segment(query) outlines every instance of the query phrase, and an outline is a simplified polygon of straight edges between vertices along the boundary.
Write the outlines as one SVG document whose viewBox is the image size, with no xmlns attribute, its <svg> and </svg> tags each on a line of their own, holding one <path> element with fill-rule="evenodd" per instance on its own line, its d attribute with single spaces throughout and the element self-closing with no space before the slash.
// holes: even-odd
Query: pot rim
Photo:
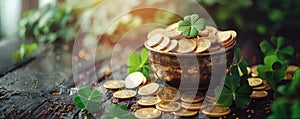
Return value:
<svg viewBox="0 0 300 119">
<path fill-rule="evenodd" d="M 155 52 L 161 54 L 163 54 L 173 56 L 194 56 L 192 57 L 197 56 L 197 57 L 200 56 L 208 56 L 215 55 L 228 52 L 230 50 L 234 48 L 236 44 L 236 41 L 234 41 L 234 42 L 231 46 L 226 48 L 224 47 L 225 50 L 220 50 L 212 52 L 204 53 L 181 53 L 169 52 L 159 51 L 155 50 L 147 45 L 145 41 L 144 46 L 144 47 L 150 51 Z"/>
</svg>

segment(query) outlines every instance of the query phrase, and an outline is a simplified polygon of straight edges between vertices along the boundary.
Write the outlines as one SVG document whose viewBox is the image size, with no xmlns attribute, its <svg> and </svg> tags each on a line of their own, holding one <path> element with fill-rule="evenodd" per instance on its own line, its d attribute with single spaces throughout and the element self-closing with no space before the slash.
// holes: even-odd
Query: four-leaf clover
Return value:
<svg viewBox="0 0 300 119">
<path fill-rule="evenodd" d="M 186 16 L 185 15 L 184 20 L 179 21 L 177 30 L 183 32 L 182 34 L 183 36 L 196 37 L 198 34 L 198 32 L 205 29 L 206 20 L 203 18 L 199 18 L 198 14 L 194 14 L 192 15 Z"/>
</svg>

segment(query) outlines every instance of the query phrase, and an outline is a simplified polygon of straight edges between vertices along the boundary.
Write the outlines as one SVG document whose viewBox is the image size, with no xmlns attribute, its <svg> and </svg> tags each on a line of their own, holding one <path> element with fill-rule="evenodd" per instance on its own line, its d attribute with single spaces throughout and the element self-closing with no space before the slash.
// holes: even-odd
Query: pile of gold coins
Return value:
<svg viewBox="0 0 300 119">
<path fill-rule="evenodd" d="M 134 97 L 139 97 L 136 102 L 141 108 L 136 109 L 134 113 L 135 116 L 142 119 L 147 118 L 156 118 L 161 117 L 162 114 L 168 113 L 174 116 L 189 117 L 197 115 L 199 111 L 208 116 L 213 117 L 219 117 L 224 116 L 230 113 L 230 108 L 224 107 L 216 103 L 214 99 L 210 97 L 210 102 L 215 106 L 211 105 L 212 109 L 207 108 L 208 106 L 201 105 L 204 99 L 204 94 L 191 91 L 185 92 L 181 94 L 179 90 L 173 87 L 168 86 L 166 87 L 160 88 L 159 84 L 153 82 L 151 83 L 143 83 L 145 77 L 139 74 L 141 72 L 135 72 L 130 74 L 123 80 L 110 80 L 103 83 L 103 87 L 110 90 L 118 90 L 113 93 L 113 97 L 117 99 L 123 100 L 130 99 Z M 137 82 L 132 82 L 134 80 Z"/>
<path fill-rule="evenodd" d="M 155 29 L 148 33 L 147 38 L 148 39 L 145 44 L 150 48 L 151 48 L 155 51 L 169 52 L 182 53 L 193 53 L 191 52 L 197 53 L 212 52 L 217 51 L 221 48 L 223 47 L 227 48 L 233 45 L 234 45 L 237 34 L 236 32 L 232 30 L 224 31 L 220 31 L 216 29 L 217 28 L 211 26 L 207 26 L 204 30 L 198 32 L 198 36 L 196 37 L 183 37 L 182 32 L 177 30 L 178 24 L 179 23 L 175 23 L 165 28 L 159 28 Z"/>
</svg>

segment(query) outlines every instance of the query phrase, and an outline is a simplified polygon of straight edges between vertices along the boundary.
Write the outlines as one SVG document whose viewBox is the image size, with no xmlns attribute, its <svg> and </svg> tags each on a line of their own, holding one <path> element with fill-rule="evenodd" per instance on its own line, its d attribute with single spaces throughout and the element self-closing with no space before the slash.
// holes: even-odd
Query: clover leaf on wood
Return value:
<svg viewBox="0 0 300 119">
<path fill-rule="evenodd" d="M 78 108 L 82 109 L 86 109 L 90 112 L 92 113 L 93 112 L 99 109 L 100 108 L 100 104 L 102 100 L 102 97 L 99 91 L 98 90 L 94 90 L 92 91 L 90 87 L 85 87 L 78 90 L 78 96 L 75 97 L 74 100 L 75 103 Z"/>
<path fill-rule="evenodd" d="M 177 30 L 180 31 L 184 32 L 183 33 L 182 35 L 184 36 L 195 37 L 198 35 L 198 32 L 205 29 L 206 21 L 204 18 L 199 18 L 198 14 L 192 14 L 194 15 L 185 16 L 184 19 L 178 22 L 178 26 Z"/>
<path fill-rule="evenodd" d="M 128 113 L 128 111 L 125 105 L 121 104 L 113 104 L 109 106 L 109 113 L 111 114 L 105 114 L 100 117 L 100 119 L 135 119 L 137 118 L 133 115 Z"/>
<path fill-rule="evenodd" d="M 131 53 L 130 57 L 129 58 L 126 63 L 128 67 L 127 73 L 129 74 L 134 72 L 138 71 L 142 73 L 143 73 L 143 75 L 147 78 L 149 77 L 149 73 L 150 67 L 148 60 L 148 52 L 144 47 L 141 51 L 141 57 L 136 53 L 135 52 Z"/>
</svg>

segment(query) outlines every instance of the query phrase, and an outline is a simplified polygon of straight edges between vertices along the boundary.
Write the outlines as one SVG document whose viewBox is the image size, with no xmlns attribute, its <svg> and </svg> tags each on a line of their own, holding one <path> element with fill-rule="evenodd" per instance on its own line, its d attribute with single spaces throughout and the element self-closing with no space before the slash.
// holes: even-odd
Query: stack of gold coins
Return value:
<svg viewBox="0 0 300 119">
<path fill-rule="evenodd" d="M 165 28 L 158 28 L 153 30 L 148 33 L 147 38 L 148 40 L 144 43 L 150 48 L 151 48 L 156 51 L 166 52 L 183 53 L 202 53 L 213 52 L 217 51 L 222 47 L 228 48 L 235 44 L 235 40 L 237 36 L 236 32 L 232 30 L 224 31 L 220 31 L 215 28 L 216 27 L 210 26 L 206 26 L 204 30 L 198 32 L 198 33 L 197 37 L 183 37 L 182 32 L 177 30 L 178 24 L 179 23 L 175 23 L 168 26 L 164 29 Z"/>
</svg>

